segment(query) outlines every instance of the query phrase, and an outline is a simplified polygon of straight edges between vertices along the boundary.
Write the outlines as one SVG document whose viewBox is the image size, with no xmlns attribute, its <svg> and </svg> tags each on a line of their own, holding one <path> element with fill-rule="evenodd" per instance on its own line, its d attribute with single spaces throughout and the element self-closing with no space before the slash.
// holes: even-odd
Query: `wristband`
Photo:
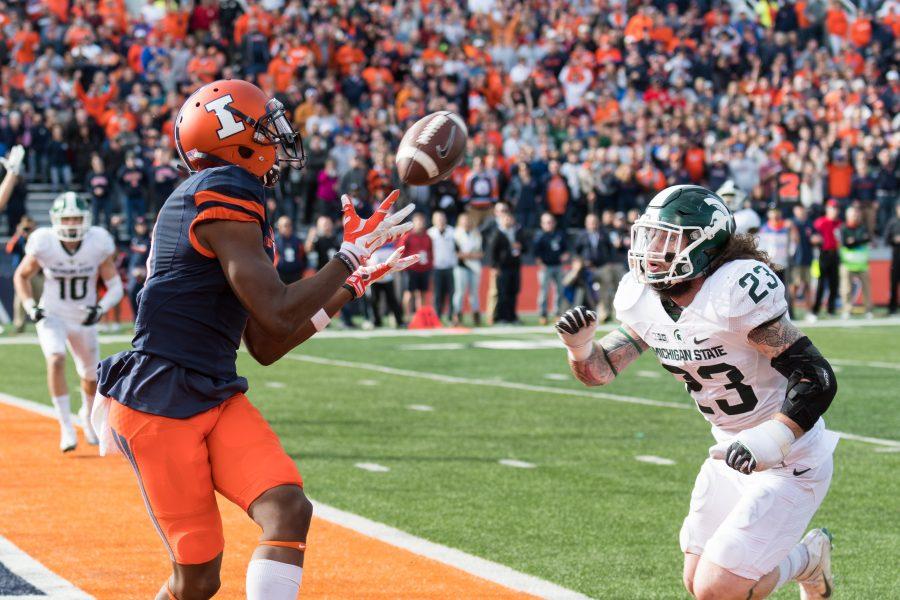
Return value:
<svg viewBox="0 0 900 600">
<path fill-rule="evenodd" d="M 593 339 L 587 343 L 582 345 L 573 347 L 567 345 L 567 352 L 569 360 L 575 362 L 582 362 L 588 359 L 593 354 L 594 348 Z"/>
<path fill-rule="evenodd" d="M 354 300 L 358 298 L 355 288 L 351 285 L 347 283 L 345 283 L 341 285 L 345 289 L 350 293 L 352 299 Z"/>
<path fill-rule="evenodd" d="M 355 257 L 346 253 L 340 251 L 335 254 L 335 258 L 339 259 L 344 265 L 348 270 L 351 275 L 355 271 L 358 266 L 359 261 L 354 259 Z"/>
<path fill-rule="evenodd" d="M 326 328 L 330 322 L 331 318 L 324 309 L 320 309 L 319 311 L 312 316 L 310 320 L 317 332 L 320 332 Z"/>
</svg>

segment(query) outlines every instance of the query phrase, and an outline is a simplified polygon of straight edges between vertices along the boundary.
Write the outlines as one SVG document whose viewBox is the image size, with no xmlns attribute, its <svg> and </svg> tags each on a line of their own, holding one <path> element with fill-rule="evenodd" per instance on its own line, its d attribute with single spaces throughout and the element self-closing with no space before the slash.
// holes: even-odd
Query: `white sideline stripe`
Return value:
<svg viewBox="0 0 900 600">
<path fill-rule="evenodd" d="M 456 549 L 422 539 L 384 524 L 314 501 L 314 516 L 358 532 L 378 540 L 450 566 L 514 590 L 553 600 L 585 600 L 589 597 L 577 592 L 485 559 L 477 557 Z"/>
<path fill-rule="evenodd" d="M 96 600 L 92 596 L 52 572 L 39 562 L 14 545 L 11 541 L 0 535 L 0 562 L 10 571 L 44 593 L 46 595 L 26 595 L 0 596 L 0 599 L 29 600 Z"/>
<path fill-rule="evenodd" d="M 877 361 L 864 361 L 845 359 L 830 359 L 828 361 L 837 365 L 860 367 L 867 367 L 900 370 L 900 363 L 893 363 Z"/>
<path fill-rule="evenodd" d="M 368 386 L 374 386 L 378 385 L 379 382 L 377 380 L 369 379 L 362 379 L 357 381 L 358 386 L 359 385 Z"/>
<path fill-rule="evenodd" d="M 509 326 L 503 325 L 472 328 L 455 328 L 412 330 L 394 330 L 388 329 L 365 331 L 326 330 L 316 334 L 315 339 L 360 339 L 397 337 L 402 338 L 422 337 L 426 338 L 433 337 L 468 335 L 487 336 L 504 336 L 526 334 L 551 334 L 555 332 L 552 326 Z M 801 329 L 849 329 L 879 327 L 900 326 L 900 317 L 886 317 L 869 320 L 857 320 L 841 321 L 821 320 L 815 323 L 796 322 Z M 14 345 L 39 344 L 35 334 L 0 337 L 0 345 Z M 110 334 L 99 336 L 100 343 L 112 343 L 131 342 L 133 334 Z M 604 324 L 597 327 L 597 331 L 605 332 L 617 329 L 619 324 Z"/>
<path fill-rule="evenodd" d="M 670 466 L 676 464 L 674 460 L 669 459 L 653 455 L 638 455 L 634 458 L 641 462 L 658 465 Z"/>
<path fill-rule="evenodd" d="M 422 412 L 430 412 L 434 411 L 434 407 L 427 405 L 423 405 L 414 404 L 406 407 L 410 410 Z"/>
<path fill-rule="evenodd" d="M 423 379 L 445 383 L 504 388 L 518 390 L 610 400 L 620 402 L 649 406 L 683 409 L 693 409 L 692 404 L 668 402 L 600 392 L 590 392 L 574 389 L 558 388 L 502 381 L 495 379 L 471 379 L 440 374 L 407 370 L 366 363 L 361 363 L 323 358 L 306 355 L 287 354 L 284 358 L 318 364 L 368 370 L 393 375 Z"/>
<path fill-rule="evenodd" d="M 371 472 L 389 472 L 391 468 L 375 463 L 355 463 L 355 467 Z"/>
<path fill-rule="evenodd" d="M 858 435 L 850 433 L 835 431 L 838 436 L 844 439 L 878 445 L 900 449 L 900 441 Z"/>
<path fill-rule="evenodd" d="M 529 469 L 536 468 L 535 464 L 523 461 L 512 459 L 502 459 L 497 462 L 502 465 L 517 468 Z"/>
<path fill-rule="evenodd" d="M 566 395 L 608 400 L 641 405 L 680 409 L 692 409 L 693 405 L 689 404 L 659 401 L 636 397 L 599 392 L 590 392 L 493 380 L 471 379 L 425 372 L 411 371 L 378 365 L 321 358 L 305 355 L 288 354 L 285 358 L 324 365 L 370 370 L 393 375 L 425 379 L 445 383 L 504 388 L 549 394 Z M 841 438 L 867 443 L 900 448 L 900 441 L 865 436 L 849 433 L 835 431 Z"/>
<path fill-rule="evenodd" d="M 589 600 L 588 596 L 531 575 L 517 571 L 509 567 L 444 545 L 429 541 L 381 523 L 314 501 L 315 516 L 356 532 L 458 569 L 480 578 L 514 590 L 553 600 Z M 51 408 L 32 401 L 0 393 L 0 401 L 45 416 L 55 418 Z M 95 600 L 90 595 L 72 597 L 72 600 Z M 35 597 L 34 600 L 57 600 L 57 598 Z M 13 600 L 24 600 L 20 595 Z M 59 600 L 70 600 L 67 596 Z"/>
<path fill-rule="evenodd" d="M 264 383 L 265 386 L 270 388 L 277 389 L 281 389 L 286 387 L 286 384 L 282 382 L 276 381 L 269 381 Z"/>
</svg>

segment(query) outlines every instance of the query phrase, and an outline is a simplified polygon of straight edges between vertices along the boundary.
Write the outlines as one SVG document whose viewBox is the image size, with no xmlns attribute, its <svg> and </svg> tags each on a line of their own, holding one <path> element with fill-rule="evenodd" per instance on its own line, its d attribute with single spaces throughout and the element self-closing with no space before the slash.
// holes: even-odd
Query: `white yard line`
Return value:
<svg viewBox="0 0 900 600">
<path fill-rule="evenodd" d="M 367 536 L 447 565 L 513 590 L 552 600 L 589 600 L 588 596 L 553 583 L 483 558 L 421 538 L 392 527 L 340 509 L 313 500 L 315 516 Z M 32 401 L 0 393 L 0 401 L 55 419 L 52 409 Z M 69 600 L 70 596 L 32 597 L 24 600 Z M 92 600 L 91 596 L 72 596 L 71 600 Z M 22 596 L 13 600 L 22 600 Z"/>
<path fill-rule="evenodd" d="M 360 469 L 371 472 L 376 472 L 381 473 L 390 471 L 389 467 L 375 463 L 361 462 L 363 463 L 355 463 L 354 467 L 355 466 Z"/>
<path fill-rule="evenodd" d="M 4 565 L 11 572 L 42 592 L 42 595 L 17 595 L 5 596 L 0 589 L 0 600 L 8 599 L 19 600 L 94 600 L 94 597 L 81 590 L 69 582 L 55 574 L 16 546 L 12 542 L 0 535 L 0 564 Z"/>
<path fill-rule="evenodd" d="M 896 370 L 900 370 L 900 363 L 894 363 L 878 361 L 864 361 L 845 359 L 832 359 L 828 358 L 829 362 L 836 365 L 871 368 L 879 368 Z"/>
<path fill-rule="evenodd" d="M 660 465 L 669 466 L 676 464 L 674 460 L 653 455 L 638 455 L 634 457 L 638 461 L 656 465 Z"/>
<path fill-rule="evenodd" d="M 498 463 L 505 466 L 516 468 L 528 469 L 532 469 L 536 467 L 536 465 L 532 463 L 527 462 L 513 459 L 502 459 L 498 461 Z"/>
<path fill-rule="evenodd" d="M 362 363 L 324 358 L 306 355 L 288 354 L 284 358 L 317 364 L 367 370 L 392 375 L 429 380 L 444 383 L 492 387 L 551 394 L 603 399 L 633 404 L 689 410 L 693 408 L 692 404 L 661 401 L 601 392 L 591 392 L 574 389 L 558 388 L 512 382 L 501 381 L 494 379 L 474 379 L 417 371 L 402 369 L 367 363 Z"/>
<path fill-rule="evenodd" d="M 557 388 L 494 380 L 474 379 L 418 371 L 414 371 L 372 364 L 330 359 L 304 355 L 288 354 L 285 358 L 322 365 L 368 370 L 391 375 L 436 381 L 441 383 L 493 387 L 535 392 L 545 394 L 565 395 L 610 400 L 625 403 L 679 409 L 693 409 L 693 404 L 660 401 L 644 398 L 599 392 L 591 392 L 573 389 Z M 871 437 L 836 431 L 839 436 L 845 439 L 872 444 L 900 448 L 900 441 Z"/>
<path fill-rule="evenodd" d="M 315 335 L 315 339 L 361 339 L 398 337 L 402 338 L 421 337 L 425 338 L 464 335 L 487 336 L 511 336 L 523 334 L 555 333 L 551 324 L 546 326 L 494 326 L 475 328 L 453 328 L 420 330 L 392 329 L 370 330 L 349 330 L 329 329 Z M 832 320 L 821 320 L 815 323 L 797 322 L 798 327 L 804 330 L 811 329 L 849 329 L 894 326 L 900 326 L 900 317 L 888 317 L 869 320 L 853 319 L 848 321 Z M 6 337 L 0 337 L 0 345 L 38 344 L 36 335 L 29 334 Z M 101 343 L 112 343 L 129 342 L 133 338 L 133 334 L 111 334 L 99 336 Z M 617 328 L 619 324 L 604 324 L 597 327 L 597 331 L 611 331 Z"/>
</svg>

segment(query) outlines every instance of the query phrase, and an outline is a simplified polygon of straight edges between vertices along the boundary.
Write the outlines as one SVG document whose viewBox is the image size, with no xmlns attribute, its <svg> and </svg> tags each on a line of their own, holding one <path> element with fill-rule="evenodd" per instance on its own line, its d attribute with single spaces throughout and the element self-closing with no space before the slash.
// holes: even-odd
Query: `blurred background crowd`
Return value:
<svg viewBox="0 0 900 600">
<path fill-rule="evenodd" d="M 789 287 L 794 302 L 811 320 L 819 311 L 848 316 L 856 298 L 867 316 L 873 312 L 869 267 L 874 255 L 894 262 L 877 283 L 891 288 L 889 312 L 896 311 L 900 230 L 897 219 L 900 80 L 900 1 L 759 0 L 417 0 L 379 3 L 354 0 L 171 1 L 117 0 L 0 0 L 0 156 L 17 144 L 25 147 L 25 162 L 1 223 L 13 262 L 34 222 L 36 196 L 74 188 L 90 199 L 95 223 L 110 228 L 120 244 L 123 276 L 134 295 L 140 288 L 154 214 L 185 174 L 173 155 L 172 122 L 183 100 L 201 84 L 228 77 L 248 78 L 285 104 L 305 139 L 307 169 L 288 173 L 268 197 L 270 220 L 277 224 L 282 278 L 289 282 L 324 264 L 339 244 L 340 195 L 350 194 L 362 214 L 395 186 L 417 208 L 416 227 L 404 244 L 423 259 L 401 278 L 374 286 L 371 297 L 345 314 L 344 324 L 353 326 L 353 311 L 378 327 L 386 314 L 400 327 L 418 307 L 431 302 L 445 323 L 457 323 L 465 311 L 480 320 L 517 323 L 523 303 L 548 319 L 572 302 L 589 303 L 610 319 L 612 295 L 626 267 L 630 225 L 656 192 L 672 184 L 697 183 L 724 194 L 746 231 L 756 231 Z M 392 154 L 408 125 L 429 112 L 447 109 L 464 116 L 470 132 L 466 161 L 445 181 L 427 188 L 400 185 Z M 536 297 L 522 303 L 522 288 Z"/>
</svg>

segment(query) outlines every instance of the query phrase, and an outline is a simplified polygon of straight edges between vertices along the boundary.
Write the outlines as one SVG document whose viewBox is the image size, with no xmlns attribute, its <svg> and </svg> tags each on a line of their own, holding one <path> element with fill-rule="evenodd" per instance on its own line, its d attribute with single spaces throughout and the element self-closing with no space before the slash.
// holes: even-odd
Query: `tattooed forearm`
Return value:
<svg viewBox="0 0 900 600">
<path fill-rule="evenodd" d="M 570 361 L 570 366 L 575 377 L 584 384 L 590 386 L 604 385 L 612 381 L 618 373 L 639 357 L 640 353 L 648 347 L 634 332 L 621 328 L 608 334 L 598 343 L 594 343 L 594 350 L 588 359 L 583 361 Z"/>
<path fill-rule="evenodd" d="M 802 332 L 793 325 L 785 314 L 779 318 L 765 323 L 750 331 L 748 338 L 751 345 L 758 351 L 769 358 L 778 356 L 803 336 Z"/>
</svg>

